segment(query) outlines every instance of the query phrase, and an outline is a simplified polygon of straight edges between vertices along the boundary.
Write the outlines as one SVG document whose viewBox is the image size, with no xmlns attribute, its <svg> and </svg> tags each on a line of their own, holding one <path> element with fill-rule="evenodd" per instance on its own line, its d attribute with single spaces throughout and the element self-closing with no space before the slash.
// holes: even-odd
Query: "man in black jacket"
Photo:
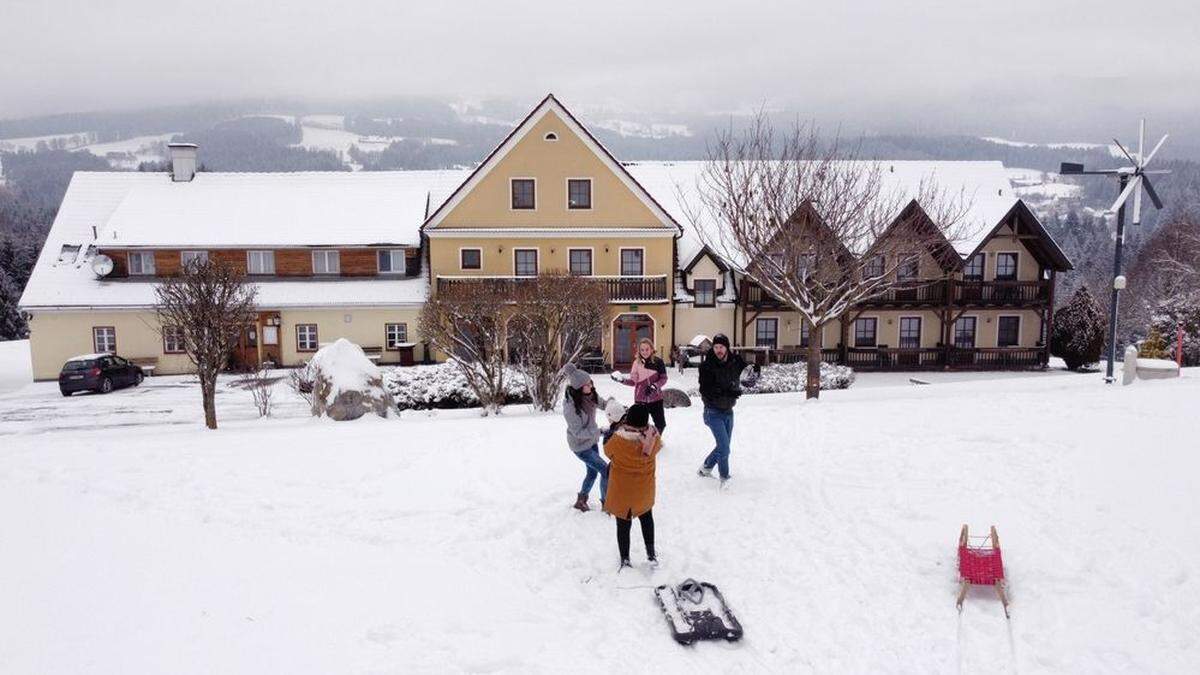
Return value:
<svg viewBox="0 0 1200 675">
<path fill-rule="evenodd" d="M 741 356 L 731 352 L 728 337 L 718 333 L 712 340 L 712 347 L 703 359 L 699 369 L 699 389 L 704 406 L 703 419 L 712 432 L 716 443 L 714 450 L 707 456 L 697 474 L 711 478 L 714 466 L 718 468 L 722 489 L 730 478 L 729 463 L 730 445 L 734 418 L 733 409 L 742 392 L 740 378 L 747 365 Z M 756 364 L 753 369 L 755 380 L 760 369 Z"/>
</svg>

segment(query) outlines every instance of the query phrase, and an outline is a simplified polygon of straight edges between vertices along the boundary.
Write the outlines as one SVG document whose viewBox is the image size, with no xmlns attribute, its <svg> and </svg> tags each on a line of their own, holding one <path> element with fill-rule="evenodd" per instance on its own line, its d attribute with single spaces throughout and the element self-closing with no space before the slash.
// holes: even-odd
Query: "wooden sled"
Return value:
<svg viewBox="0 0 1200 675">
<path fill-rule="evenodd" d="M 994 587 L 1003 606 L 1006 618 L 1009 617 L 1009 604 L 1001 550 L 995 526 L 991 526 L 989 535 L 976 538 L 979 543 L 972 546 L 968 525 L 964 524 L 961 530 L 958 548 L 960 586 L 956 606 L 960 612 L 966 595 L 970 585 L 990 585 Z"/>
</svg>

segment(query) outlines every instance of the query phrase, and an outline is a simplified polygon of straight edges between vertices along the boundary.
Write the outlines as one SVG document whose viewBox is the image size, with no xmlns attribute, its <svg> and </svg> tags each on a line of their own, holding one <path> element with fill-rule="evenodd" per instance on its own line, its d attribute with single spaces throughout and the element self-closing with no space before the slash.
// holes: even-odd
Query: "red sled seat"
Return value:
<svg viewBox="0 0 1200 675">
<path fill-rule="evenodd" d="M 960 590 L 956 606 L 960 611 L 969 585 L 989 585 L 994 586 L 1003 605 L 1006 617 L 1009 617 L 1004 568 L 1002 555 L 995 526 L 991 527 L 988 535 L 978 538 L 983 545 L 972 545 L 968 527 L 965 523 L 961 530 L 958 549 L 958 556 L 960 580 Z"/>
</svg>

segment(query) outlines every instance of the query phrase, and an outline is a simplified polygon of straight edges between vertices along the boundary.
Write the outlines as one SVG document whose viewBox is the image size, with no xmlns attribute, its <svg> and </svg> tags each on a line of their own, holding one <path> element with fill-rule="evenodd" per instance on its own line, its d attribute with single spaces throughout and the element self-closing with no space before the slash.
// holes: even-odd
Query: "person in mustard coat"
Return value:
<svg viewBox="0 0 1200 675">
<path fill-rule="evenodd" d="M 604 451 L 610 460 L 608 490 L 604 510 L 616 518 L 618 547 L 622 568 L 629 567 L 630 533 L 633 519 L 637 518 L 640 524 L 649 565 L 656 567 L 657 563 L 654 541 L 654 525 L 652 511 L 655 498 L 655 484 L 656 456 L 663 445 L 656 429 L 649 425 L 650 411 L 644 404 L 635 404 L 629 408 L 614 434 L 604 445 Z"/>
</svg>

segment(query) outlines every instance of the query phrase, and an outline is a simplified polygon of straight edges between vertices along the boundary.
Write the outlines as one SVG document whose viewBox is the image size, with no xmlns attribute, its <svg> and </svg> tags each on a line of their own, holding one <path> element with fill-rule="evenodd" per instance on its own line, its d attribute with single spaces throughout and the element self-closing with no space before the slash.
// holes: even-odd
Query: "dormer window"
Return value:
<svg viewBox="0 0 1200 675">
<path fill-rule="evenodd" d="M 208 252 L 203 250 L 186 250 L 181 252 L 181 265 L 185 268 L 191 265 L 201 265 L 208 262 Z"/>
<path fill-rule="evenodd" d="M 534 210 L 536 205 L 535 194 L 535 179 L 529 178 L 515 178 L 511 180 L 511 208 L 515 210 Z"/>
<path fill-rule="evenodd" d="M 569 179 L 567 183 L 568 191 L 568 209 L 575 210 L 587 210 L 592 208 L 592 183 L 591 179 L 586 178 L 582 179 Z"/>
<path fill-rule="evenodd" d="M 404 249 L 388 249 L 378 251 L 378 271 L 382 274 L 402 274 L 406 272 L 406 258 Z"/>
<path fill-rule="evenodd" d="M 251 275 L 271 275 L 275 274 L 275 266 L 274 251 L 270 250 L 251 250 L 247 252 L 247 272 Z"/>
<path fill-rule="evenodd" d="M 129 275 L 134 276 L 153 276 L 155 273 L 155 262 L 153 252 L 145 251 L 131 251 L 128 255 L 128 265 Z"/>
<path fill-rule="evenodd" d="M 323 275 L 335 275 L 340 273 L 340 258 L 338 250 L 316 250 L 312 252 L 312 265 L 314 274 Z"/>
</svg>

